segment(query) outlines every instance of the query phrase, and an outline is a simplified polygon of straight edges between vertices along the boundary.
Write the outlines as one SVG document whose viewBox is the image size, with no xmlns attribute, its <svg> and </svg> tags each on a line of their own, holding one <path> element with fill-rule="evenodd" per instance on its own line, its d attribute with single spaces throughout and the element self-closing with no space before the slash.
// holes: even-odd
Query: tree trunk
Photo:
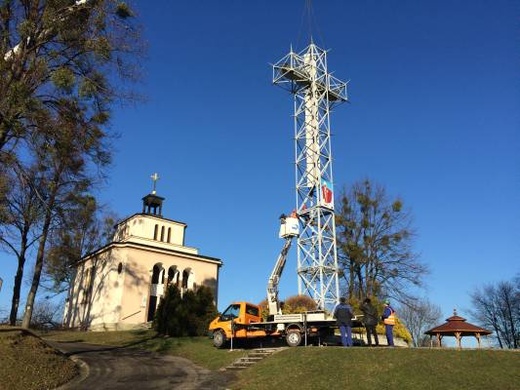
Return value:
<svg viewBox="0 0 520 390">
<path fill-rule="evenodd" d="M 40 239 L 34 272 L 30 290 L 27 297 L 24 315 L 22 323 L 22 328 L 28 329 L 31 321 L 36 295 L 38 289 L 43 268 L 44 260 L 44 253 L 47 236 L 50 223 L 50 215 L 47 222 L 46 220 L 42 236 Z"/>
<path fill-rule="evenodd" d="M 497 336 L 497 338 L 499 345 L 500 349 L 503 349 L 503 344 L 500 335 L 500 331 L 498 327 L 496 316 L 494 316 L 492 321 L 493 327 Z"/>
<path fill-rule="evenodd" d="M 21 287 L 23 275 L 23 269 L 25 261 L 25 257 L 21 258 L 19 256 L 18 261 L 18 265 L 16 273 L 14 279 L 14 283 L 12 301 L 10 315 L 9 320 L 9 324 L 15 327 L 17 318 L 19 305 L 20 301 L 20 297 Z"/>
<path fill-rule="evenodd" d="M 34 266 L 34 273 L 30 291 L 27 295 L 27 300 L 25 306 L 25 311 L 23 317 L 22 324 L 22 328 L 29 329 L 31 322 L 32 315 L 34 308 L 34 303 L 36 299 L 36 293 L 40 284 L 40 278 L 42 273 L 43 267 L 43 263 L 45 247 L 45 242 L 47 239 L 47 232 L 45 231 L 40 239 L 40 243 L 38 247 L 38 253 L 36 257 L 36 263 Z M 48 230 L 48 226 L 46 229 Z"/>
<path fill-rule="evenodd" d="M 30 326 L 36 295 L 39 285 L 44 263 L 45 249 L 47 239 L 52 219 L 54 206 L 59 185 L 60 170 L 59 169 L 54 178 L 54 188 L 46 205 L 46 209 L 42 232 L 40 237 L 36 260 L 33 277 L 30 290 L 27 297 L 24 315 L 22 322 L 22 328 L 28 329 Z"/>
<path fill-rule="evenodd" d="M 515 326 L 512 309 L 511 305 L 510 294 L 507 294 L 505 301 L 507 309 L 507 317 L 509 321 L 511 329 L 512 343 L 514 349 L 518 348 L 517 338 L 516 336 L 518 333 L 515 327 Z"/>
<path fill-rule="evenodd" d="M 9 322 L 10 326 L 15 326 L 17 319 L 19 306 L 20 302 L 21 288 L 23 277 L 24 266 L 26 260 L 27 240 L 25 235 L 22 238 L 20 251 L 17 255 L 17 260 L 18 264 L 16 273 L 14 279 L 13 293 L 12 300 Z"/>
<path fill-rule="evenodd" d="M 74 300 L 75 292 L 75 286 L 77 273 L 77 269 L 76 267 L 70 282 L 68 292 L 67 299 L 65 303 L 66 307 L 66 314 L 63 319 L 62 323 L 64 327 L 70 328 L 73 317 Z M 77 267 L 77 265 L 74 266 Z"/>
</svg>

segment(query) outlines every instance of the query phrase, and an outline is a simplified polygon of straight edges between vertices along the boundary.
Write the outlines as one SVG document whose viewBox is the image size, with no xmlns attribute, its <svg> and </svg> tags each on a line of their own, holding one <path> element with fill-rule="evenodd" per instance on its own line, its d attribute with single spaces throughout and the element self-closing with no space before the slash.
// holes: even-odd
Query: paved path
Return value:
<svg viewBox="0 0 520 390">
<path fill-rule="evenodd" d="M 215 372 L 199 367 L 192 362 L 184 358 L 167 355 L 163 355 L 140 349 L 110 347 L 81 343 L 69 343 L 47 342 L 51 345 L 77 361 L 81 368 L 81 374 L 71 382 L 59 388 L 59 390 L 126 389 L 124 390 L 138 389 L 142 390 L 155 389 L 203 390 L 223 390 L 233 379 L 233 374 L 228 372 Z"/>
</svg>

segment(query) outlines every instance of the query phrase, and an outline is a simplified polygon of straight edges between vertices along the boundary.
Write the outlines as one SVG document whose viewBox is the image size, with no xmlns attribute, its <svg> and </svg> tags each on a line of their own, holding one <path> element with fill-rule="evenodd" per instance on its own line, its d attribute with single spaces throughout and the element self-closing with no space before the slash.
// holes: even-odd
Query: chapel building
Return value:
<svg viewBox="0 0 520 390">
<path fill-rule="evenodd" d="M 185 245 L 186 224 L 162 217 L 162 207 L 164 198 L 157 195 L 154 190 L 143 198 L 143 212 L 135 214 L 115 225 L 115 233 L 110 243 L 83 257 L 77 264 L 75 278 L 71 286 L 65 308 L 63 323 L 65 327 L 96 331 L 113 330 L 124 330 L 149 326 L 168 285 L 175 284 L 181 292 L 203 285 L 212 288 L 217 305 L 219 270 L 223 263 L 220 259 L 199 254 L 199 249 Z"/>
</svg>

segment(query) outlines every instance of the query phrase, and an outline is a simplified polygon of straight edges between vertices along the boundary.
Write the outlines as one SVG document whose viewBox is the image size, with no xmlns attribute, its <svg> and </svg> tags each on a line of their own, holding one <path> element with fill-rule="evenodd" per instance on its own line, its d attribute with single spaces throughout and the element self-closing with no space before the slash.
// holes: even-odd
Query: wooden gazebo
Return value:
<svg viewBox="0 0 520 390">
<path fill-rule="evenodd" d="M 492 332 L 467 322 L 466 319 L 457 315 L 456 310 L 454 310 L 454 315 L 448 318 L 444 324 L 433 328 L 424 333 L 430 336 L 430 341 L 433 336 L 436 336 L 439 346 L 442 346 L 442 338 L 445 336 L 452 336 L 456 338 L 458 347 L 461 348 L 461 339 L 465 336 L 474 336 L 477 341 L 479 349 L 481 345 L 481 336 L 491 334 Z"/>
</svg>

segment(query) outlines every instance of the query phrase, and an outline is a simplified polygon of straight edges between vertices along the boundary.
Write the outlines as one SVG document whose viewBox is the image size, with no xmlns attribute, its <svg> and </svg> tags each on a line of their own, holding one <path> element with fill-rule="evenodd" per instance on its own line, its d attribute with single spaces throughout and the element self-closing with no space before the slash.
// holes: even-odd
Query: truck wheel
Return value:
<svg viewBox="0 0 520 390">
<path fill-rule="evenodd" d="M 226 341 L 226 336 L 223 330 L 216 330 L 213 334 L 213 345 L 218 348 L 219 348 L 223 347 L 227 340 Z"/>
<path fill-rule="evenodd" d="M 293 347 L 299 346 L 302 340 L 302 337 L 300 331 L 296 330 L 292 330 L 287 332 L 286 337 L 286 342 L 288 346 Z"/>
</svg>

